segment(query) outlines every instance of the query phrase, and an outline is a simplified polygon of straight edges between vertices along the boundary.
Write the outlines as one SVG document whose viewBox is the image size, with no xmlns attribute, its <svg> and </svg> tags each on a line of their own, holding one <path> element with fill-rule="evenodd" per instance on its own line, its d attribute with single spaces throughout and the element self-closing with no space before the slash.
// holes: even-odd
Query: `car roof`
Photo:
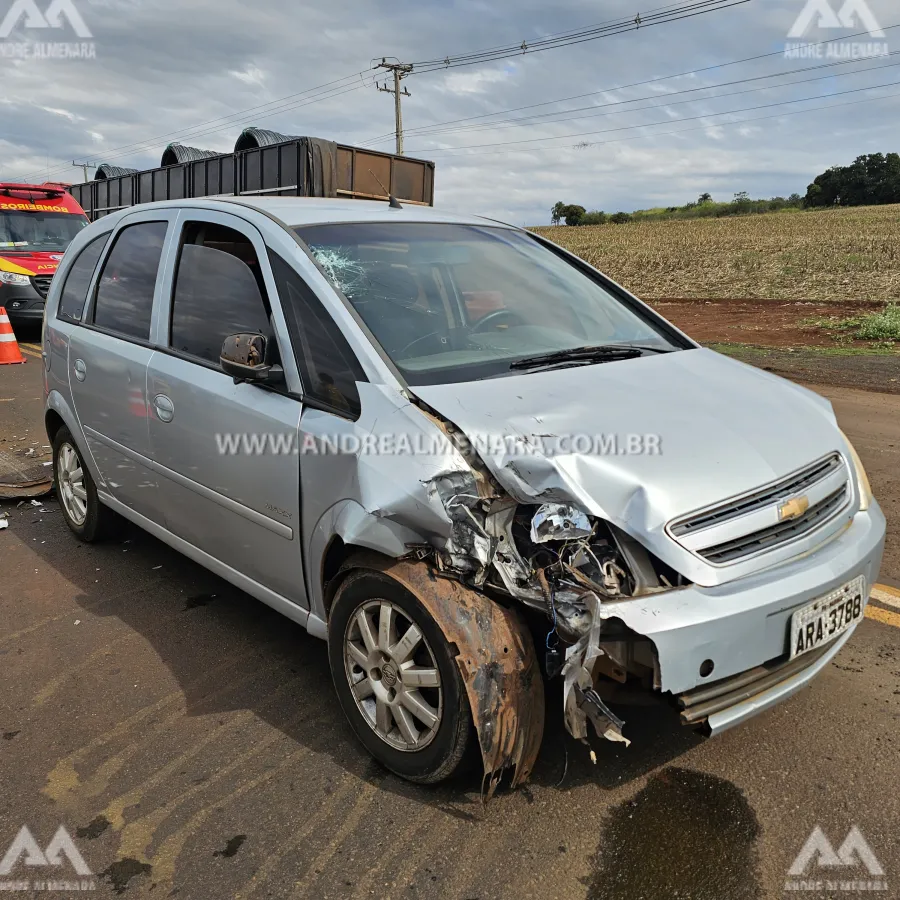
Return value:
<svg viewBox="0 0 900 900">
<path fill-rule="evenodd" d="M 388 201 L 324 198 L 292 197 L 241 197 L 223 198 L 228 202 L 238 203 L 256 208 L 275 216 L 290 225 L 369 221 L 405 221 L 466 224 L 484 224 L 489 220 L 482 217 L 456 215 L 436 210 L 432 207 L 400 201 L 402 209 L 391 208 Z"/>
<path fill-rule="evenodd" d="M 289 226 L 353 222 L 389 222 L 400 221 L 429 223 L 481 225 L 488 224 L 505 227 L 514 227 L 482 217 L 454 215 L 436 210 L 433 207 L 401 202 L 402 209 L 392 209 L 387 201 L 377 201 L 331 198 L 240 196 L 173 200 L 133 206 L 121 211 L 121 216 L 151 208 L 202 208 L 222 210 L 223 205 L 237 205 L 259 210 L 280 220 Z"/>
</svg>

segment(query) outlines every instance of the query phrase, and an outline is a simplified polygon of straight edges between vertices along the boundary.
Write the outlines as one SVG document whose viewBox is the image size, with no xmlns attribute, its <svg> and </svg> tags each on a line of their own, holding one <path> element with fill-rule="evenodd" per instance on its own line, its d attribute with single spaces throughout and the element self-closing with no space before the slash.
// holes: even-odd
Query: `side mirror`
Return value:
<svg viewBox="0 0 900 900">
<path fill-rule="evenodd" d="M 281 366 L 268 364 L 269 341 L 264 335 L 256 333 L 237 333 L 229 336 L 224 340 L 220 356 L 220 363 L 224 372 L 233 377 L 236 384 L 242 382 L 267 383 L 277 383 L 283 379 L 283 371 Z"/>
</svg>

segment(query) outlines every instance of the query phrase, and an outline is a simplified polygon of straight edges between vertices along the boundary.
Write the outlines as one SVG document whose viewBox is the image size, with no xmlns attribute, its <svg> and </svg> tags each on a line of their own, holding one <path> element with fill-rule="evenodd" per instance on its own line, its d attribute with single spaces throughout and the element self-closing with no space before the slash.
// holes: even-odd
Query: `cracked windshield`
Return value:
<svg viewBox="0 0 900 900">
<path fill-rule="evenodd" d="M 685 345 L 641 310 L 631 308 L 602 285 L 529 236 L 507 228 L 416 223 L 351 223 L 295 228 L 334 285 L 342 291 L 410 384 L 452 383 L 513 374 L 544 368 L 605 362 L 682 349 Z"/>
</svg>

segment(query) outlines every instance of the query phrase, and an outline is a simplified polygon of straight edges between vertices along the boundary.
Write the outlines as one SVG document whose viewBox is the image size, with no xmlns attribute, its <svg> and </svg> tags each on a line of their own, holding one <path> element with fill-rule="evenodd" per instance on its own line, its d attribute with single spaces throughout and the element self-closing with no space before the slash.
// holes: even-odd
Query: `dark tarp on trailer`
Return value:
<svg viewBox="0 0 900 900">
<path fill-rule="evenodd" d="M 324 197 L 337 197 L 337 143 L 321 139 L 309 137 L 305 139 L 307 155 L 307 192 L 309 196 Z"/>
<path fill-rule="evenodd" d="M 127 168 L 105 163 L 103 163 L 97 169 L 95 175 L 95 180 L 99 180 L 137 174 L 139 169 Z"/>
<path fill-rule="evenodd" d="M 235 153 L 243 151 L 291 141 L 298 140 L 299 136 L 287 135 L 269 130 L 252 127 L 248 127 L 241 133 L 236 142 L 234 149 Z"/>
<path fill-rule="evenodd" d="M 221 155 L 214 151 L 191 147 L 175 143 L 173 143 L 167 146 L 162 156 L 160 167 L 167 167 L 204 158 L 209 158 Z"/>
</svg>

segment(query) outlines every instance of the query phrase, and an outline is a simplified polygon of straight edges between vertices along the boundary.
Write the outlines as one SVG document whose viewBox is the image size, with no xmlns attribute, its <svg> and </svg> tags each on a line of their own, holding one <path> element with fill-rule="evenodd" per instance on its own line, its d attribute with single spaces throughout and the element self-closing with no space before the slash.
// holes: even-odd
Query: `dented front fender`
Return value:
<svg viewBox="0 0 900 900">
<path fill-rule="evenodd" d="M 543 681 L 530 633 L 517 613 L 454 581 L 440 576 L 425 563 L 361 555 L 354 559 L 354 567 L 370 568 L 385 574 L 402 584 L 431 614 L 449 643 L 458 649 L 456 660 L 466 688 L 484 766 L 483 792 L 488 799 L 494 792 L 504 771 L 512 769 L 512 787 L 527 780 L 536 761 L 543 735 L 545 713 Z"/>
</svg>

